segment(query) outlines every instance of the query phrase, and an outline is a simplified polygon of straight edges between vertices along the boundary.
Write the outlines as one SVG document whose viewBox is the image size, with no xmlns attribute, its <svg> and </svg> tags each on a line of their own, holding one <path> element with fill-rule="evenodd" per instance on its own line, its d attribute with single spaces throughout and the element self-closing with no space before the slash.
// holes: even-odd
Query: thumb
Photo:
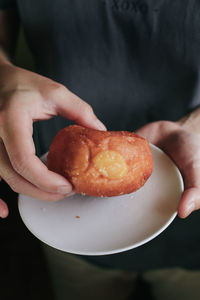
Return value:
<svg viewBox="0 0 200 300">
<path fill-rule="evenodd" d="M 138 129 L 135 133 L 145 138 L 151 143 L 158 146 L 161 146 L 162 141 L 166 139 L 174 132 L 179 128 L 177 124 L 173 122 L 167 121 L 157 121 L 155 122 L 149 123 Z"/>
<path fill-rule="evenodd" d="M 62 116 L 69 119 L 80 125 L 94 129 L 101 130 L 106 130 L 106 128 L 104 125 L 97 117 L 94 113 L 92 107 L 87 103 L 71 92 L 66 88 L 64 86 L 58 97 L 55 97 L 54 102 L 56 106 L 56 110 L 58 115 Z"/>
<path fill-rule="evenodd" d="M 187 170 L 182 170 L 183 180 L 184 178 L 184 185 L 185 189 L 180 203 L 179 205 L 178 212 L 179 217 L 184 218 L 188 216 L 194 211 L 198 209 L 200 209 L 200 184 L 199 180 L 200 176 L 200 167 L 196 166 L 189 166 L 188 165 Z"/>
<path fill-rule="evenodd" d="M 156 123 L 150 123 L 136 130 L 135 133 L 146 139 L 151 143 L 153 144 L 157 144 L 158 140 L 158 124 Z"/>
<path fill-rule="evenodd" d="M 190 215 L 193 211 L 200 209 L 200 188 L 194 187 L 195 188 L 190 188 L 184 191 L 178 210 L 178 214 L 180 218 L 185 218 Z"/>
</svg>

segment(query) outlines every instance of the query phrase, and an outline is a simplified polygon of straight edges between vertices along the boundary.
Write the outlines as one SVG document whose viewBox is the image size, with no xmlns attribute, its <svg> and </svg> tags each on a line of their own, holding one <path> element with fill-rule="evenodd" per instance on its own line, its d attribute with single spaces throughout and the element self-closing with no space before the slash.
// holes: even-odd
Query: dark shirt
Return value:
<svg viewBox="0 0 200 300">
<path fill-rule="evenodd" d="M 36 71 L 53 79 L 63 84 L 86 101 L 91 104 L 99 118 L 103 121 L 109 130 L 133 130 L 149 122 L 157 120 L 176 120 L 185 114 L 190 108 L 199 103 L 198 94 L 198 80 L 200 49 L 200 5 L 199 1 L 178 0 L 174 1 L 167 0 L 163 1 L 148 0 L 144 1 L 120 0 L 72 0 L 44 0 L 40 1 L 30 0 L 20 0 L 16 2 L 29 47 L 33 54 L 35 61 Z M 65 121 L 54 120 L 49 122 L 42 122 L 36 126 L 40 133 L 36 141 L 40 147 L 38 154 L 47 151 L 49 144 L 59 127 L 65 126 Z M 1 0 L 2 4 L 13 4 L 14 0 L 7 1 Z"/>
<path fill-rule="evenodd" d="M 184 115 L 191 109 L 199 104 L 199 71 L 200 49 L 200 2 L 193 0 L 145 0 L 72 0 L 22 0 L 10 1 L 0 0 L 0 7 L 16 4 L 28 44 L 34 58 L 36 72 L 49 77 L 63 84 L 80 97 L 92 105 L 96 114 L 105 124 L 109 130 L 134 130 L 147 123 L 158 120 L 176 120 Z M 185 261 L 180 259 L 180 251 L 186 251 L 184 257 L 188 255 L 183 242 L 182 229 L 180 229 L 179 236 L 170 230 L 149 244 L 133 251 L 111 257 L 97 258 L 93 260 L 110 265 L 116 265 L 122 267 L 140 269 L 158 266 L 165 266 L 165 257 L 169 256 L 167 265 L 192 265 L 189 258 Z M 40 122 L 35 124 L 34 138 L 37 149 L 37 154 L 40 155 L 48 150 L 49 145 L 57 131 L 69 123 L 59 116 L 49 121 Z M 190 225 L 188 225 L 185 233 L 191 241 Z M 176 220 L 174 227 L 180 226 L 180 220 Z M 197 243 L 195 253 L 199 251 L 200 243 Z M 165 237 L 169 246 L 166 251 Z M 195 244 L 200 239 L 199 235 L 195 239 Z M 199 266 L 193 256 L 194 265 Z M 168 249 L 171 241 L 172 248 Z"/>
</svg>

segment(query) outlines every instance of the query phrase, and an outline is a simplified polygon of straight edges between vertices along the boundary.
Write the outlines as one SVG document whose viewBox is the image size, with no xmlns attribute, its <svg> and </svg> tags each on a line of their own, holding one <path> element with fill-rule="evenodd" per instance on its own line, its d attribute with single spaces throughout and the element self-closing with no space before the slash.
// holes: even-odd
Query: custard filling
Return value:
<svg viewBox="0 0 200 300">
<path fill-rule="evenodd" d="M 121 178 L 127 173 L 128 169 L 127 165 L 125 160 L 121 154 L 115 151 L 111 150 L 104 150 L 106 151 L 102 151 L 96 155 L 93 159 L 93 162 L 96 169 L 105 177 L 111 179 L 119 179 Z"/>
</svg>

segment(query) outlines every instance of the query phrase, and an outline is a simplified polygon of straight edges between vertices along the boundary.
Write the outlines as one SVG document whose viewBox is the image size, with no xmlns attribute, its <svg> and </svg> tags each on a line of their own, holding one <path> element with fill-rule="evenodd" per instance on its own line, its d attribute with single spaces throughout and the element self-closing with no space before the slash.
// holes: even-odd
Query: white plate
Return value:
<svg viewBox="0 0 200 300">
<path fill-rule="evenodd" d="M 137 247 L 153 239 L 166 229 L 174 219 L 177 213 L 177 209 L 183 189 L 183 181 L 180 172 L 166 154 L 155 146 L 151 145 L 153 155 L 154 167 L 152 175 L 144 186 L 136 192 L 131 194 L 115 197 L 106 198 L 75 195 L 57 202 L 47 202 L 39 200 L 23 195 L 19 195 L 19 210 L 23 221 L 29 230 L 39 239 L 45 243 L 53 247 L 66 252 L 84 255 L 101 255 L 117 253 Z"/>
</svg>

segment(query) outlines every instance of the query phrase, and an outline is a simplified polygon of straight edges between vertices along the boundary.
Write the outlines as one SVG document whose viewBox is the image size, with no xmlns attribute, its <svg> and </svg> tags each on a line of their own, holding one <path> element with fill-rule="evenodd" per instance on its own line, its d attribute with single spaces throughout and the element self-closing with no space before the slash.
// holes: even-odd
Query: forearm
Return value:
<svg viewBox="0 0 200 300">
<path fill-rule="evenodd" d="M 177 123 L 181 125 L 181 127 L 193 133 L 200 134 L 200 107 L 198 108 L 197 108 L 192 112 L 187 115 L 179 120 Z"/>
</svg>

